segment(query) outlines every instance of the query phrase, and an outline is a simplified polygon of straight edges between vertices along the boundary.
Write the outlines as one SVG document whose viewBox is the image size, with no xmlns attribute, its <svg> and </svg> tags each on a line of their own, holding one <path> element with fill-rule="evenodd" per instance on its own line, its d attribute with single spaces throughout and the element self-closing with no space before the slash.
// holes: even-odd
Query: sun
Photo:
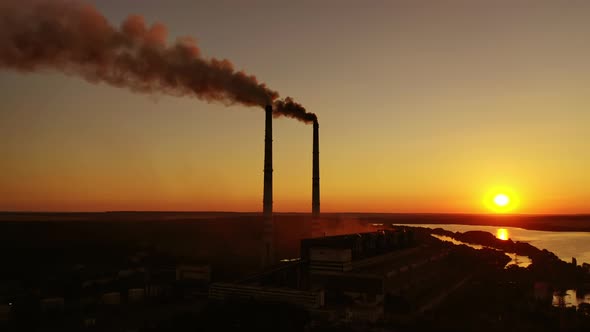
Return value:
<svg viewBox="0 0 590 332">
<path fill-rule="evenodd" d="M 493 212 L 498 214 L 507 213 L 514 211 L 518 206 L 520 201 L 515 191 L 507 187 L 503 186 L 502 187 L 498 186 L 491 189 L 485 194 L 483 202 L 487 209 Z"/>
<path fill-rule="evenodd" d="M 510 199 L 506 194 L 500 193 L 501 194 L 497 194 L 494 198 L 494 202 L 497 206 L 502 207 L 503 207 L 510 203 Z"/>
</svg>

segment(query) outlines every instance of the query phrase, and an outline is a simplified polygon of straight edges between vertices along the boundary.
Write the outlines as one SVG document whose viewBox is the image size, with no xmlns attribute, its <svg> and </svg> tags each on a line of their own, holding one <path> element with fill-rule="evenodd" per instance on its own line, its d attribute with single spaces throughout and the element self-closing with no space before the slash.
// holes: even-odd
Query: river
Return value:
<svg viewBox="0 0 590 332">
<path fill-rule="evenodd" d="M 415 227 L 442 228 L 449 231 L 456 232 L 462 232 L 478 230 L 489 232 L 503 239 L 511 239 L 515 241 L 527 242 L 540 249 L 546 249 L 552 252 L 564 261 L 571 262 L 573 256 L 577 259 L 578 264 L 582 264 L 583 262 L 590 263 L 590 232 L 558 232 L 529 230 L 513 227 L 505 227 L 449 224 L 413 224 L 406 226 Z"/>
<path fill-rule="evenodd" d="M 527 242 L 540 249 L 546 249 L 552 252 L 564 261 L 571 262 L 575 256 L 578 264 L 582 264 L 583 262 L 590 263 L 590 232 L 558 232 L 529 230 L 513 227 L 505 227 L 451 224 L 413 224 L 406 226 L 417 227 L 440 228 L 454 232 L 462 232 L 478 230 L 490 232 L 500 239 L 506 240 L 509 238 L 515 241 Z M 564 292 L 555 292 L 553 295 L 553 306 L 577 307 L 580 303 L 590 303 L 590 294 L 577 294 L 575 290 L 571 289 Z M 530 264 L 530 260 L 518 259 L 523 257 L 508 254 L 513 259 L 509 264 L 517 263 L 520 266 L 525 267 Z M 443 240 L 451 241 L 445 237 Z"/>
</svg>

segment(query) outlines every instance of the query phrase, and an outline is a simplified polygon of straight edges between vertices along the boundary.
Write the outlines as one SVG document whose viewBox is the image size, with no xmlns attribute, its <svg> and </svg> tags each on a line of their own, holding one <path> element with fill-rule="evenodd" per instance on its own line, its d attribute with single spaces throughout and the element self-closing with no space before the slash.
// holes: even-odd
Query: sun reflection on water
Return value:
<svg viewBox="0 0 590 332">
<path fill-rule="evenodd" d="M 503 228 L 499 228 L 496 233 L 496 237 L 501 240 L 508 240 L 509 238 L 509 234 L 507 229 Z"/>
</svg>

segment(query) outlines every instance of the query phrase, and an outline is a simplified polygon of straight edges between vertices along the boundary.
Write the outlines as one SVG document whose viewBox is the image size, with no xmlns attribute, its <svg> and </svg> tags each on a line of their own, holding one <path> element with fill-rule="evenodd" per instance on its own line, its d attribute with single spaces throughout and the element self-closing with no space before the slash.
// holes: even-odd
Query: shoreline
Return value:
<svg viewBox="0 0 590 332">
<path fill-rule="evenodd" d="M 349 223 L 360 223 L 369 224 L 373 223 L 416 224 L 448 224 L 482 226 L 503 227 L 515 227 L 530 230 L 554 232 L 590 232 L 590 215 L 581 214 L 575 215 L 493 215 L 433 213 L 322 213 L 321 219 Z M 170 211 L 108 211 L 106 212 L 0 212 L 0 223 L 9 222 L 103 222 L 172 221 L 177 220 L 198 222 L 208 220 L 245 217 L 255 218 L 262 215 L 258 212 L 231 212 L 209 211 L 198 212 Z M 308 213 L 281 212 L 275 213 L 275 217 L 299 217 L 306 218 L 312 215 Z"/>
</svg>

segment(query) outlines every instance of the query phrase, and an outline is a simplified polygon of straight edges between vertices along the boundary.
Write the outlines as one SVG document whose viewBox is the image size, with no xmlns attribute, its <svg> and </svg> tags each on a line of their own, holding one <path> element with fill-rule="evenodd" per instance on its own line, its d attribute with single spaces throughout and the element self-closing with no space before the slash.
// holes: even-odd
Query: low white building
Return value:
<svg viewBox="0 0 590 332">
<path fill-rule="evenodd" d="M 209 265 L 193 265 L 186 264 L 182 265 L 178 265 L 176 268 L 176 281 L 185 280 L 192 280 L 201 281 L 209 283 L 211 279 L 211 269 Z"/>
</svg>

